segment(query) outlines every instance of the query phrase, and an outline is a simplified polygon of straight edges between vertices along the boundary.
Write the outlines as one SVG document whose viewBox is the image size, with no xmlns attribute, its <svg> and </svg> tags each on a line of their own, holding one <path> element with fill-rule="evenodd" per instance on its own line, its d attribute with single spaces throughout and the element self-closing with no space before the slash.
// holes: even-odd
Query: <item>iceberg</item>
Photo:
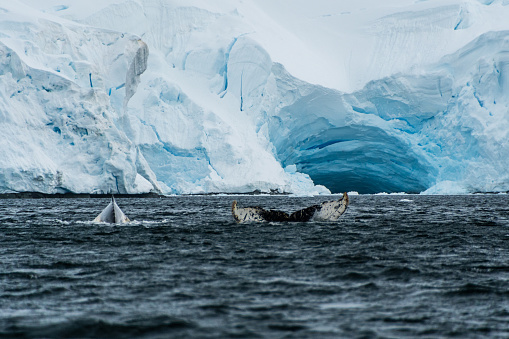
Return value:
<svg viewBox="0 0 509 339">
<path fill-rule="evenodd" d="M 273 1 L 137 0 L 74 1 L 68 0 L 13 0 L 0 5 L 0 145 L 0 192 L 87 193 L 123 194 L 153 192 L 164 194 L 264 192 L 310 195 L 355 191 L 361 193 L 393 192 L 430 193 L 508 192 L 509 188 L 507 133 L 509 125 L 507 90 L 509 85 L 509 2 L 505 0 L 486 1 L 474 0 L 420 1 L 410 4 L 402 0 L 390 0 L 390 4 L 364 0 L 349 4 L 320 1 Z"/>
</svg>

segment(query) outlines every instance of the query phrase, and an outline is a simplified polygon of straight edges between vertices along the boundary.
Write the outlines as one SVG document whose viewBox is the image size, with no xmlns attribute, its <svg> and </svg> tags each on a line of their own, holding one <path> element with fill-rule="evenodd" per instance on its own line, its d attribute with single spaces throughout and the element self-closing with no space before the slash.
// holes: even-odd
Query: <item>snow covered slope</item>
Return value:
<svg viewBox="0 0 509 339">
<path fill-rule="evenodd" d="M 81 192 L 140 192 L 185 193 L 271 191 L 316 194 L 332 191 L 456 193 L 509 190 L 507 132 L 509 128 L 508 98 L 509 32 L 509 0 L 348 1 L 262 0 L 92 0 L 14 0 L 0 4 L 0 150 L 0 191 Z"/>
</svg>

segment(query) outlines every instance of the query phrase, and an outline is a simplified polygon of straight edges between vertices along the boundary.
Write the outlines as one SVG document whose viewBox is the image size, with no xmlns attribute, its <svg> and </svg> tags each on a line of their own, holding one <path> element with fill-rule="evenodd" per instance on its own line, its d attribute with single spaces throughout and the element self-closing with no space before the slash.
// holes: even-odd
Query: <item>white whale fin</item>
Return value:
<svg viewBox="0 0 509 339">
<path fill-rule="evenodd" d="M 111 202 L 107 206 L 93 221 L 96 222 L 119 223 L 126 223 L 130 221 L 124 214 L 116 203 L 116 202 L 113 196 Z"/>
</svg>

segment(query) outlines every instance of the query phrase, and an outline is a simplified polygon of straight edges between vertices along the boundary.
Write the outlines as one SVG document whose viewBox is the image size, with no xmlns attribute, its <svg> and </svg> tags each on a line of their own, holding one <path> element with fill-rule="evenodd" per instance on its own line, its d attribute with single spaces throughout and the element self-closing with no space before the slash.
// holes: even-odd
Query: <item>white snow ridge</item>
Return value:
<svg viewBox="0 0 509 339">
<path fill-rule="evenodd" d="M 509 191 L 509 0 L 350 1 L 306 0 L 185 0 L 11 0 L 0 2 L 0 193 L 19 192 L 65 193 L 155 193 L 170 194 L 203 193 L 275 192 L 311 195 L 353 191 L 361 193 L 391 192 L 460 193 Z"/>
</svg>

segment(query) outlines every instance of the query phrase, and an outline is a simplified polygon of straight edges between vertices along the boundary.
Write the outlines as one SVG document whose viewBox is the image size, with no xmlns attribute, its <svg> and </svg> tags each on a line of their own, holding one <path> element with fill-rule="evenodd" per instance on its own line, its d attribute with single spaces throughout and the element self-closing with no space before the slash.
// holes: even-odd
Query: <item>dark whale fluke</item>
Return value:
<svg viewBox="0 0 509 339">
<path fill-rule="evenodd" d="M 280 222 L 284 221 L 291 222 L 306 222 L 311 220 L 320 221 L 335 221 L 346 211 L 349 201 L 346 191 L 339 200 L 323 202 L 319 205 L 314 205 L 290 214 L 276 210 L 268 210 L 258 207 L 249 207 L 243 208 L 237 207 L 237 201 L 234 201 L 232 205 L 232 213 L 235 221 L 239 223 L 244 222 L 261 222 L 265 221 L 272 222 Z"/>
<path fill-rule="evenodd" d="M 119 223 L 126 223 L 130 221 L 127 217 L 121 210 L 117 204 L 113 196 L 112 197 L 111 201 L 108 205 L 93 221 L 96 222 Z"/>
</svg>

